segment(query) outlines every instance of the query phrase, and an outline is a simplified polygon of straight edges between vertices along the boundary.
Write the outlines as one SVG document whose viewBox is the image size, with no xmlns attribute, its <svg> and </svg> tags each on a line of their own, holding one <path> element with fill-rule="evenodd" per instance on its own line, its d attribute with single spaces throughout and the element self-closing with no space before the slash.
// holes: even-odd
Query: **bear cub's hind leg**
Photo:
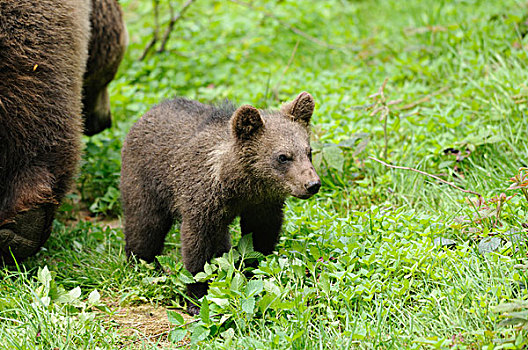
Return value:
<svg viewBox="0 0 528 350">
<path fill-rule="evenodd" d="M 130 199 L 125 194 L 123 201 L 128 201 L 124 207 L 125 220 L 124 227 L 126 242 L 125 250 L 128 258 L 133 257 L 144 260 L 149 263 L 154 261 L 156 256 L 161 254 L 163 249 L 165 237 L 170 230 L 173 224 L 173 219 L 170 211 L 154 201 L 149 197 L 136 198 Z"/>
</svg>

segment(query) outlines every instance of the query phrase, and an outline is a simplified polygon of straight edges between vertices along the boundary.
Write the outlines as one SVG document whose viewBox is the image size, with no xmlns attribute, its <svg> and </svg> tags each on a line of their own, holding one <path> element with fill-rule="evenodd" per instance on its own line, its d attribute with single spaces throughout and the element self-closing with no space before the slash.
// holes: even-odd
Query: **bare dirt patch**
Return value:
<svg viewBox="0 0 528 350">
<path fill-rule="evenodd" d="M 166 348 L 184 346 L 188 343 L 188 338 L 178 344 L 172 344 L 168 339 L 169 332 L 172 328 L 168 320 L 165 307 L 146 304 L 140 305 L 118 306 L 110 317 L 111 322 L 116 326 L 117 333 L 123 336 L 124 341 L 121 348 L 132 349 L 143 349 L 145 345 L 161 348 Z M 179 312 L 187 322 L 194 320 L 187 313 Z"/>
</svg>

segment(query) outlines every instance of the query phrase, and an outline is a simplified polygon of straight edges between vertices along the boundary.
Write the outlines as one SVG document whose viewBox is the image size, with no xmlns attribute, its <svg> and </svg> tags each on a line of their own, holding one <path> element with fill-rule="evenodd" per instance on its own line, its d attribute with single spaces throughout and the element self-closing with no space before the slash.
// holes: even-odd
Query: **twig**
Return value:
<svg viewBox="0 0 528 350">
<path fill-rule="evenodd" d="M 157 339 L 165 335 L 166 333 L 167 337 L 170 331 L 169 329 L 168 331 L 164 331 L 153 335 L 148 336 L 144 336 L 144 338 L 138 337 L 135 339 L 130 342 L 132 343 L 126 343 L 120 346 L 119 349 L 124 349 L 122 348 L 128 347 L 133 344 L 136 344 L 146 339 L 149 343 L 154 344 L 154 341 L 151 339 Z M 134 329 L 134 330 L 139 336 L 141 334 L 138 330 Z"/>
<path fill-rule="evenodd" d="M 390 110 L 389 106 L 397 104 L 402 102 L 402 99 L 387 101 L 384 90 L 388 81 L 388 78 L 385 78 L 382 84 L 377 92 L 367 97 L 375 99 L 373 110 L 370 114 L 371 117 L 381 112 L 380 121 L 384 122 L 383 126 L 384 136 L 384 158 L 387 159 L 388 149 L 388 131 L 387 133 L 388 118 L 390 114 Z"/>
<path fill-rule="evenodd" d="M 280 24 L 285 27 L 291 31 L 316 44 L 333 50 L 350 49 L 356 51 L 360 51 L 360 49 L 354 46 L 345 45 L 341 46 L 337 46 L 326 42 L 315 37 L 297 28 L 282 20 L 273 14 L 269 12 L 260 10 L 251 4 L 243 1 L 235 0 L 228 0 L 234 3 L 247 7 L 253 10 L 258 11 L 262 13 L 267 17 L 273 18 L 275 20 Z"/>
<path fill-rule="evenodd" d="M 183 324 L 176 327 L 175 326 L 175 330 L 177 328 L 183 328 L 189 325 L 197 322 L 201 320 L 200 318 L 196 318 L 198 319 L 194 319 Z M 216 315 L 212 315 L 211 318 L 219 315 L 224 315 L 222 314 L 218 314 Z"/>
<path fill-rule="evenodd" d="M 434 33 L 439 32 L 444 32 L 448 30 L 448 27 L 438 25 L 434 25 L 432 26 L 428 26 L 413 28 L 408 28 L 404 29 L 404 33 L 407 35 L 420 34 L 430 31 Z"/>
<path fill-rule="evenodd" d="M 368 98 L 375 99 L 373 103 L 356 106 L 349 107 L 350 110 L 372 110 L 369 114 L 369 116 L 374 116 L 380 113 L 380 117 L 379 122 L 383 121 L 384 143 L 384 158 L 387 159 L 388 149 L 388 133 L 387 129 L 388 125 L 388 119 L 391 113 L 391 106 L 401 103 L 404 100 L 399 99 L 388 101 L 385 95 L 385 88 L 389 78 L 385 78 L 382 84 L 376 93 L 369 95 Z"/>
<path fill-rule="evenodd" d="M 283 78 L 286 74 L 294 59 L 300 41 L 298 39 L 292 52 L 288 62 L 285 68 L 277 83 L 273 89 L 273 93 L 274 93 L 276 99 L 278 99 L 278 90 L 282 81 Z"/>
<path fill-rule="evenodd" d="M 371 156 L 368 157 L 368 158 L 377 162 L 387 167 L 395 169 L 408 170 L 416 172 L 426 176 L 428 176 L 435 179 L 456 189 L 465 193 L 467 193 L 475 195 L 479 197 L 479 200 L 483 201 L 483 199 L 482 195 L 474 191 L 468 190 L 463 189 L 455 185 L 436 176 L 423 171 L 408 167 L 398 166 L 392 165 L 384 162 Z"/>
<path fill-rule="evenodd" d="M 384 153 L 385 159 L 387 159 L 388 153 L 388 134 L 387 130 L 388 124 L 388 118 L 390 111 L 387 106 L 385 109 L 382 113 L 382 117 L 384 118 L 384 123 L 383 127 L 384 133 Z"/>
<path fill-rule="evenodd" d="M 171 18 L 168 26 L 164 33 L 161 45 L 158 51 L 156 52 L 160 53 L 164 52 L 168 40 L 176 22 L 181 19 L 186 11 L 189 7 L 196 0 L 187 0 L 184 4 L 180 11 L 177 15 L 173 16 L 173 8 L 170 2 L 169 3 L 171 11 Z"/>
<path fill-rule="evenodd" d="M 417 111 L 414 111 L 410 113 L 402 115 L 399 115 L 400 119 L 407 118 L 415 115 L 419 115 L 419 110 L 415 110 Z"/>
<path fill-rule="evenodd" d="M 384 90 L 386 85 L 388 81 L 388 78 L 385 78 L 382 84 L 377 92 L 368 96 L 369 98 L 373 98 L 379 96 L 383 99 L 384 97 Z"/>
<path fill-rule="evenodd" d="M 148 43 L 139 59 L 139 61 L 143 61 L 154 46 L 157 42 L 159 38 L 159 0 L 154 0 L 154 16 L 155 26 L 153 36 L 150 42 Z"/>
<path fill-rule="evenodd" d="M 422 103 L 429 101 L 432 97 L 439 95 L 448 90 L 448 87 L 445 86 L 440 89 L 417 100 L 411 103 L 405 105 L 398 108 L 398 110 L 406 110 L 411 109 Z"/>
<path fill-rule="evenodd" d="M 506 200 L 506 195 L 503 193 L 502 192 L 499 196 L 498 203 L 497 201 L 496 217 L 492 227 L 494 230 L 499 223 L 502 206 L 502 205 Z"/>
<path fill-rule="evenodd" d="M 362 110 L 369 109 L 375 106 L 377 104 L 375 103 L 370 103 L 372 104 L 368 104 L 353 106 L 349 107 L 350 110 Z"/>
</svg>

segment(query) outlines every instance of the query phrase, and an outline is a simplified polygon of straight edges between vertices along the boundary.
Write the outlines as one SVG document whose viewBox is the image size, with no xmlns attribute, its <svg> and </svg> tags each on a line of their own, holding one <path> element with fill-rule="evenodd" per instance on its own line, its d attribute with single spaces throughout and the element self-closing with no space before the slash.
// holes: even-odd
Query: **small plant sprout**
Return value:
<svg viewBox="0 0 528 350">
<path fill-rule="evenodd" d="M 380 87 L 377 92 L 368 96 L 369 99 L 373 99 L 373 103 L 360 106 L 355 106 L 350 109 L 362 109 L 371 110 L 369 116 L 374 116 L 380 114 L 379 122 L 383 122 L 384 140 L 384 152 L 383 150 L 384 159 L 387 159 L 388 147 L 388 134 L 387 129 L 388 119 L 391 112 L 390 106 L 392 106 L 400 103 L 404 100 L 400 99 L 388 101 L 387 97 L 385 94 L 385 88 L 389 78 L 385 78 L 385 79 Z"/>
<path fill-rule="evenodd" d="M 510 181 L 514 183 L 508 187 L 508 190 L 511 190 L 520 189 L 526 200 L 528 201 L 528 189 L 527 191 L 528 183 L 528 168 L 524 167 L 520 167 L 519 170 L 518 174 L 511 178 L 510 177 Z"/>
</svg>

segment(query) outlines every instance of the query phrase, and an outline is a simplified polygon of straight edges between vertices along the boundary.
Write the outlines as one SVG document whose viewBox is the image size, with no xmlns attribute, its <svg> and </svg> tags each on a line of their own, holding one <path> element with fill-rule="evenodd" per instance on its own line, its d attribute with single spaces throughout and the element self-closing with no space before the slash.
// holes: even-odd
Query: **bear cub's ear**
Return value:
<svg viewBox="0 0 528 350">
<path fill-rule="evenodd" d="M 301 92 L 293 101 L 283 104 L 281 108 L 281 113 L 285 114 L 291 118 L 295 121 L 300 123 L 308 127 L 315 107 L 315 103 L 313 97 L 307 92 Z"/>
<path fill-rule="evenodd" d="M 262 119 L 259 111 L 254 107 L 250 105 L 243 105 L 237 109 L 234 113 L 232 117 L 232 128 L 234 135 L 237 139 L 244 140 L 249 140 L 260 132 L 264 128 L 264 123 Z"/>
</svg>

